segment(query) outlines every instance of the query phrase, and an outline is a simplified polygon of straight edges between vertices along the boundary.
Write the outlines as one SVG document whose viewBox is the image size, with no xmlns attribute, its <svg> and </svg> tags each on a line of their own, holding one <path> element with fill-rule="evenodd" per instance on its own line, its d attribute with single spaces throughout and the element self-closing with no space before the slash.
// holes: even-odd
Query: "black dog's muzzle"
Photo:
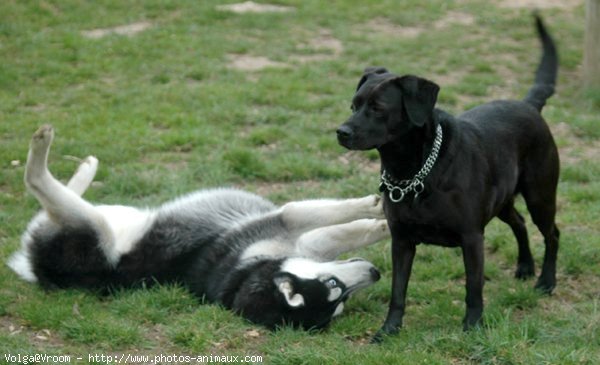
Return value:
<svg viewBox="0 0 600 365">
<path fill-rule="evenodd" d="M 344 147 L 349 148 L 350 150 L 351 146 L 354 133 L 352 129 L 353 128 L 351 128 L 345 124 L 343 124 L 338 128 L 336 132 L 337 134 L 338 143 Z"/>
</svg>

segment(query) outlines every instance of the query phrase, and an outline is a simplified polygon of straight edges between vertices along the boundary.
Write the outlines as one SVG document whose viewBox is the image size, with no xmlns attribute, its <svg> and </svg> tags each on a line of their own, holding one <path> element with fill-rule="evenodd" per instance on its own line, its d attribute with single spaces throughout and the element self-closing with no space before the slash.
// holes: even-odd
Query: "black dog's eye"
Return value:
<svg viewBox="0 0 600 365">
<path fill-rule="evenodd" d="M 336 279 L 332 278 L 329 278 L 325 283 L 325 285 L 329 288 L 333 288 L 338 286 Z"/>
<path fill-rule="evenodd" d="M 352 113 L 356 113 L 357 109 L 355 105 L 356 104 L 351 104 L 350 108 L 352 112 Z"/>
<path fill-rule="evenodd" d="M 369 108 L 375 113 L 379 113 L 377 114 L 384 112 L 384 108 L 381 104 L 375 103 L 371 103 L 370 105 L 369 103 Z"/>
</svg>

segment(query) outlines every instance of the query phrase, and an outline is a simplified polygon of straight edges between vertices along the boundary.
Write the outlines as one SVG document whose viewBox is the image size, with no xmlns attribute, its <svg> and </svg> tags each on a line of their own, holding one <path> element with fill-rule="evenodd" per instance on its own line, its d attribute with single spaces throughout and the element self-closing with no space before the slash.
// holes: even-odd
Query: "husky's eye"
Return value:
<svg viewBox="0 0 600 365">
<path fill-rule="evenodd" d="M 337 281 L 337 280 L 333 278 L 329 278 L 325 283 L 325 285 L 329 288 L 334 288 L 338 286 Z"/>
</svg>

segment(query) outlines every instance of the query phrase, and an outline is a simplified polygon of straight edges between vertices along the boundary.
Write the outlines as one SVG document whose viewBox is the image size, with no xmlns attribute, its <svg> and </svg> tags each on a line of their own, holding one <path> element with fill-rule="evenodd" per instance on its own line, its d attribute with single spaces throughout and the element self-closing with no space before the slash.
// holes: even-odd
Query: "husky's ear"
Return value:
<svg viewBox="0 0 600 365">
<path fill-rule="evenodd" d="M 357 92 L 360 88 L 372 74 L 381 74 L 386 73 L 389 71 L 385 68 L 381 67 L 369 67 L 364 70 L 363 75 L 360 80 L 357 86 L 356 90 Z"/>
<path fill-rule="evenodd" d="M 405 110 L 410 122 L 416 126 L 421 127 L 427 123 L 432 119 L 434 107 L 437 100 L 437 96 L 440 88 L 437 84 L 425 79 L 410 75 L 397 78 L 396 81 L 400 87 L 403 93 L 403 103 Z"/>
<path fill-rule="evenodd" d="M 283 295 L 288 305 L 293 308 L 297 308 L 301 307 L 305 305 L 304 297 L 298 293 L 294 293 L 294 290 L 292 280 L 289 276 L 285 275 L 281 275 L 274 278 L 274 282 L 277 288 Z"/>
</svg>

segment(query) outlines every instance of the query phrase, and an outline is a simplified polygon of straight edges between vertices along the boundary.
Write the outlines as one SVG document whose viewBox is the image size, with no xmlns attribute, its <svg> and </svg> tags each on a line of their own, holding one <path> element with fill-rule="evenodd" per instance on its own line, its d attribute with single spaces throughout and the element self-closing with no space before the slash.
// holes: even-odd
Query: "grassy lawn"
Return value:
<svg viewBox="0 0 600 365">
<path fill-rule="evenodd" d="M 274 11 L 241 13 L 220 9 L 220 1 L 36 1 L 4 0 L 0 4 L 0 256 L 2 263 L 19 245 L 20 235 L 39 205 L 25 191 L 22 180 L 29 138 L 40 123 L 53 123 L 57 137 L 49 160 L 55 176 L 66 180 L 77 166 L 76 159 L 93 154 L 101 161 L 96 181 L 85 197 L 91 201 L 145 206 L 157 204 L 183 192 L 220 185 L 236 186 L 265 195 L 279 203 L 303 198 L 363 196 L 378 191 L 378 161 L 375 152 L 348 152 L 336 144 L 335 129 L 348 116 L 351 97 L 364 67 L 382 65 L 397 73 L 415 73 L 441 84 L 439 106 L 454 113 L 494 98 L 523 97 L 532 80 L 540 53 L 529 8 L 514 6 L 515 1 L 456 0 L 450 1 L 278 1 Z M 104 298 L 74 290 L 47 293 L 20 280 L 3 264 L 0 269 L 0 363 L 9 363 L 4 354 L 68 354 L 85 357 L 78 363 L 95 362 L 87 354 L 169 354 L 259 356 L 268 364 L 599 364 L 600 356 L 600 92 L 583 92 L 581 74 L 584 8 L 581 1 L 566 0 L 541 11 L 558 44 L 561 60 L 557 93 L 543 110 L 562 154 L 558 223 L 562 232 L 557 289 L 551 297 L 538 296 L 532 289 L 534 281 L 520 282 L 512 278 L 518 249 L 510 228 L 494 220 L 486 231 L 485 327 L 463 334 L 464 272 L 459 250 L 419 246 L 410 283 L 404 330 L 380 346 L 367 344 L 385 318 L 390 290 L 391 261 L 388 241 L 355 253 L 372 261 L 382 270 L 383 280 L 349 300 L 344 313 L 326 332 L 313 334 L 286 328 L 271 334 L 214 305 L 201 305 L 180 287 L 160 287 L 149 290 L 123 291 Z M 541 236 L 526 217 L 539 272 L 543 250 Z"/>
</svg>

